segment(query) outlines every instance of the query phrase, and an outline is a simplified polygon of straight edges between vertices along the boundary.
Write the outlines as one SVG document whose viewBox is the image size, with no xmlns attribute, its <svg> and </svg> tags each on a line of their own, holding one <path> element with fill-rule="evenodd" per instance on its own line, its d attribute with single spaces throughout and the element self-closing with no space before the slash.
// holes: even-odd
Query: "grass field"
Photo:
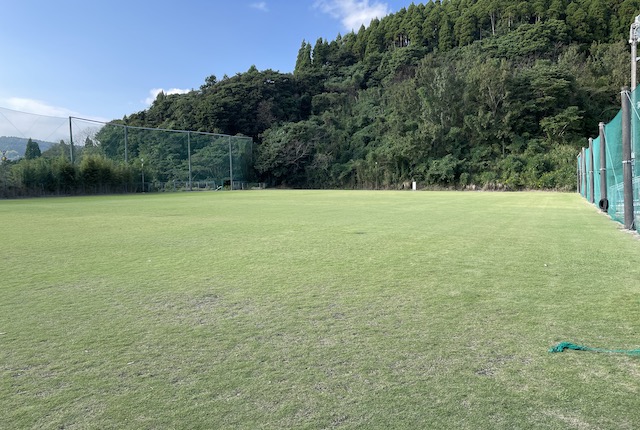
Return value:
<svg viewBox="0 0 640 430">
<path fill-rule="evenodd" d="M 569 351 L 552 355 L 547 350 L 562 340 L 602 348 L 640 349 L 640 241 L 600 214 L 577 195 L 548 193 L 359 192 L 337 191 L 255 191 L 0 201 L 1 244 L 0 305 L 0 428 L 15 429 L 307 428 L 429 428 L 472 429 L 487 428 L 640 429 L 640 356 Z"/>
</svg>

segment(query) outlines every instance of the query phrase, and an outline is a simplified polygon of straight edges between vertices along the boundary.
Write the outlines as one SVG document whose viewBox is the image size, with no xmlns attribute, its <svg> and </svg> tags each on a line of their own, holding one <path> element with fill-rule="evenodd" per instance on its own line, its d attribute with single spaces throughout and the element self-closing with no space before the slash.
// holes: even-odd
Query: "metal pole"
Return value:
<svg viewBox="0 0 640 430">
<path fill-rule="evenodd" d="M 629 42 L 631 42 L 631 91 L 635 90 L 637 81 L 637 64 L 636 60 L 637 56 L 637 44 L 635 38 Z"/>
<path fill-rule="evenodd" d="M 580 167 L 580 155 L 579 153 L 576 157 L 576 167 L 577 187 L 577 191 L 580 195 L 581 176 Z"/>
<path fill-rule="evenodd" d="M 72 118 L 70 115 L 69 119 L 69 123 L 70 141 L 70 159 L 72 165 L 74 162 L 73 140 L 72 122 Z"/>
<path fill-rule="evenodd" d="M 229 134 L 228 138 L 229 150 L 229 155 L 230 175 L 230 190 L 233 190 L 233 169 L 232 154 L 231 137 Z"/>
<path fill-rule="evenodd" d="M 188 141 L 188 160 L 189 180 L 189 190 L 192 191 L 192 175 L 191 156 L 190 136 L 190 132 L 187 133 Z"/>
<path fill-rule="evenodd" d="M 629 42 L 631 45 L 631 91 L 634 91 L 636 89 L 637 81 L 637 51 L 638 31 L 640 28 L 640 15 L 636 16 L 634 21 L 630 27 Z"/>
<path fill-rule="evenodd" d="M 594 174 L 595 170 L 594 166 L 593 143 L 593 138 L 589 138 L 589 155 L 590 153 L 589 162 L 589 170 L 588 174 L 589 182 L 589 200 L 591 203 L 595 203 L 595 196 L 594 189 L 595 185 Z"/>
<path fill-rule="evenodd" d="M 607 188 L 607 180 L 606 157 L 606 147 L 605 126 L 604 122 L 600 122 L 599 125 L 600 151 L 600 191 L 601 199 L 607 200 L 608 204 Z M 605 206 L 609 205 L 607 204 Z"/>
<path fill-rule="evenodd" d="M 632 186 L 632 168 L 631 145 L 631 110 L 628 87 L 624 87 L 621 92 L 622 106 L 622 132 L 623 184 L 624 206 L 624 225 L 626 229 L 634 229 L 634 224 L 633 191 Z"/>
<path fill-rule="evenodd" d="M 582 193 L 585 199 L 588 199 L 587 190 L 587 171 L 586 154 L 586 150 L 583 146 L 582 150 L 582 154 L 581 158 L 582 162 L 581 164 L 582 174 Z"/>
<path fill-rule="evenodd" d="M 128 128 L 125 124 L 124 129 L 124 139 L 125 157 L 125 163 L 128 163 Z"/>
</svg>

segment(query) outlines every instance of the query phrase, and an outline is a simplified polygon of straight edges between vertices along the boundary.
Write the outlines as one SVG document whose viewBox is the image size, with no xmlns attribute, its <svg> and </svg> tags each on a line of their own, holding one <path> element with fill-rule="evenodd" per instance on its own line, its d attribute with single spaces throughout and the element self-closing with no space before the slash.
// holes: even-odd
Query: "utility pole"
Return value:
<svg viewBox="0 0 640 430">
<path fill-rule="evenodd" d="M 233 191 L 233 167 L 232 152 L 231 137 L 229 134 L 228 138 L 229 154 L 229 162 L 230 182 L 230 190 Z"/>
<path fill-rule="evenodd" d="M 191 147 L 190 136 L 190 132 L 187 132 L 188 153 L 188 166 L 189 178 L 188 176 L 189 182 L 189 191 L 192 191 L 192 175 L 191 154 Z"/>
<path fill-rule="evenodd" d="M 73 135 L 72 118 L 70 115 L 69 119 L 69 123 L 70 143 L 70 161 L 72 165 L 74 162 L 74 150 Z"/>
<path fill-rule="evenodd" d="M 637 44 L 640 37 L 640 15 L 635 17 L 635 21 L 631 24 L 630 29 L 629 43 L 631 44 L 631 92 L 635 91 L 637 84 Z"/>
<path fill-rule="evenodd" d="M 625 87 L 621 91 L 622 107 L 622 136 L 623 180 L 624 218 L 624 224 L 625 228 L 630 230 L 634 228 L 633 184 L 632 167 L 631 132 L 631 105 L 629 97 L 629 90 Z"/>
</svg>

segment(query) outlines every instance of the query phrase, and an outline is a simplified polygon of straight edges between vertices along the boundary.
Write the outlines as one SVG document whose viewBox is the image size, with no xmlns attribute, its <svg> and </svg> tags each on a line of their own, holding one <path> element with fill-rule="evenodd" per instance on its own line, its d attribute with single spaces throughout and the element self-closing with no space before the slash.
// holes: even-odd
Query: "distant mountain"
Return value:
<svg viewBox="0 0 640 430">
<path fill-rule="evenodd" d="M 8 159 L 15 159 L 24 157 L 27 143 L 29 139 L 27 138 L 0 136 L 0 151 L 6 151 L 6 155 Z M 52 147 L 56 143 L 32 139 L 35 142 L 39 145 L 41 152 L 45 151 Z"/>
</svg>

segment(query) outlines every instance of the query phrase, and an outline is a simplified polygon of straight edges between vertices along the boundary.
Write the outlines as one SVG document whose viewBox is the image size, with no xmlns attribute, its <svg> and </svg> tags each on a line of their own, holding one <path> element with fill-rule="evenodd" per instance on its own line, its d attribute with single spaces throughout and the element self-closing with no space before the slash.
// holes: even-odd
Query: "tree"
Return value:
<svg viewBox="0 0 640 430">
<path fill-rule="evenodd" d="M 329 57 L 330 49 L 329 44 L 326 40 L 322 38 L 318 38 L 313 48 L 312 53 L 312 57 L 313 65 L 317 67 L 317 68 L 321 68 L 326 65 L 329 61 Z"/>
<path fill-rule="evenodd" d="M 438 47 L 440 51 L 446 51 L 452 48 L 455 43 L 453 30 L 451 22 L 448 15 L 445 14 L 438 34 Z"/>
<path fill-rule="evenodd" d="M 282 183 L 293 186 L 299 186 L 304 184 L 304 173 L 305 169 L 312 159 L 315 148 L 324 138 L 324 133 L 322 129 L 317 123 L 310 121 L 292 123 L 270 129 L 263 135 L 263 142 L 260 146 L 255 166 L 258 172 L 269 174 L 276 183 Z"/>
<path fill-rule="evenodd" d="M 60 140 L 59 143 L 53 145 L 42 153 L 42 156 L 48 158 L 53 159 L 63 157 L 69 157 L 69 145 L 64 142 L 64 140 Z"/>
<path fill-rule="evenodd" d="M 472 43 L 475 38 L 476 26 L 476 19 L 474 15 L 469 11 L 459 17 L 456 21 L 454 25 L 454 29 L 455 35 L 459 45 L 466 45 Z"/>
<path fill-rule="evenodd" d="M 299 75 L 308 71 L 312 68 L 312 57 L 311 59 L 312 52 L 312 48 L 310 43 L 303 41 L 300 50 L 299 50 L 294 71 L 294 75 Z"/>
<path fill-rule="evenodd" d="M 29 138 L 26 146 L 25 153 L 25 159 L 29 160 L 37 158 L 41 156 L 41 151 L 39 146 L 38 143 Z"/>
</svg>

